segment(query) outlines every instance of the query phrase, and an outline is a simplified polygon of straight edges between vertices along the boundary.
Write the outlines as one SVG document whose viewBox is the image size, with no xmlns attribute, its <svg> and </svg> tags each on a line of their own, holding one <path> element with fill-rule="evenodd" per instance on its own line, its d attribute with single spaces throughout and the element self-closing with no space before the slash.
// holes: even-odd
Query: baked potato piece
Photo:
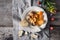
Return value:
<svg viewBox="0 0 60 40">
<path fill-rule="evenodd" d="M 33 23 L 34 22 L 32 18 L 31 17 L 28 21 L 31 23 Z"/>
<path fill-rule="evenodd" d="M 33 18 L 33 21 L 36 22 L 36 18 Z"/>
<path fill-rule="evenodd" d="M 36 14 L 43 15 L 43 11 L 40 11 Z"/>
<path fill-rule="evenodd" d="M 39 20 L 44 20 L 44 16 L 42 14 L 40 17 L 39 15 Z"/>
<path fill-rule="evenodd" d="M 38 14 L 36 14 L 32 15 L 36 18 L 38 18 Z"/>
<path fill-rule="evenodd" d="M 44 22 L 44 20 L 41 20 L 37 21 L 38 25 L 42 25 Z"/>
<path fill-rule="evenodd" d="M 34 11 L 30 11 L 28 14 L 27 18 L 26 18 L 31 24 L 39 26 L 43 24 L 44 23 L 44 19 L 43 12 L 41 11 L 38 12 Z"/>
<path fill-rule="evenodd" d="M 44 20 L 39 20 L 35 22 L 35 25 L 39 26 L 43 24 L 44 22 Z"/>
</svg>

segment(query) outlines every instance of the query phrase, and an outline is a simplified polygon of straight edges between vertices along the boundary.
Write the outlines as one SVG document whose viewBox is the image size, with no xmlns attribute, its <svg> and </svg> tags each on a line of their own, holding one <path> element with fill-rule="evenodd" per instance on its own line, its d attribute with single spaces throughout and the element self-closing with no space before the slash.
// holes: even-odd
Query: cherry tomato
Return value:
<svg viewBox="0 0 60 40">
<path fill-rule="evenodd" d="M 38 1 L 37 4 L 40 5 L 41 3 L 42 2 Z"/>
<path fill-rule="evenodd" d="M 55 28 L 51 27 L 50 26 L 50 30 L 53 30 Z"/>
<path fill-rule="evenodd" d="M 54 21 L 56 19 L 52 17 L 51 20 L 52 21 Z"/>
</svg>

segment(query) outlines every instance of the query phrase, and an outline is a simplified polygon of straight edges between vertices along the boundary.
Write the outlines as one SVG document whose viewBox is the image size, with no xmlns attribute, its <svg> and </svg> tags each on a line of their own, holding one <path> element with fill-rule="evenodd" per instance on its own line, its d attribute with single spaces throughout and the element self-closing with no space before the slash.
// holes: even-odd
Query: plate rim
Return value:
<svg viewBox="0 0 60 40">
<path fill-rule="evenodd" d="M 38 8 L 44 11 L 46 15 L 47 19 L 46 18 L 47 21 L 45 25 L 45 27 L 42 28 L 43 30 L 46 26 L 48 22 L 48 19 L 47 14 L 43 8 L 36 6 L 30 6 L 32 7 L 28 7 L 26 10 L 25 9 L 23 13 L 22 16 L 23 14 L 26 15 L 28 13 L 24 13 L 29 9 L 30 12 L 31 9 L 29 8 Z M 23 16 L 22 17 L 23 19 L 22 20 L 24 19 Z M 38 27 L 40 28 L 42 27 Z"/>
</svg>

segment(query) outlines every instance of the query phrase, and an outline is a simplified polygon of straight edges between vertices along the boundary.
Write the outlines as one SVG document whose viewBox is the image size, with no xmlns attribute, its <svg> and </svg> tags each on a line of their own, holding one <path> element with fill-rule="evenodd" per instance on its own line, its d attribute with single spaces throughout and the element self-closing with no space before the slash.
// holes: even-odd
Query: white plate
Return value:
<svg viewBox="0 0 60 40">
<path fill-rule="evenodd" d="M 33 33 L 41 31 L 41 29 L 40 28 L 41 28 L 43 29 L 45 28 L 48 21 L 47 15 L 45 11 L 41 8 L 36 6 L 33 6 L 28 8 L 23 12 L 22 16 L 22 20 L 26 17 L 27 13 L 31 10 L 39 11 L 43 11 L 44 13 L 43 12 L 44 18 L 44 19 L 46 22 L 39 27 L 33 27 L 32 25 L 33 29 L 29 27 L 23 28 L 23 26 L 22 28 L 20 24 L 19 30 L 20 29 L 30 32 L 34 32 Z"/>
</svg>

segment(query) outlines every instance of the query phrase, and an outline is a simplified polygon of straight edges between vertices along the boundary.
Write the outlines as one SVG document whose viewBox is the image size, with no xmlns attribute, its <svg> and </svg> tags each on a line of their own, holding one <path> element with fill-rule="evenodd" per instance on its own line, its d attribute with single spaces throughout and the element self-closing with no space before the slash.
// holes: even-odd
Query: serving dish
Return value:
<svg viewBox="0 0 60 40">
<path fill-rule="evenodd" d="M 45 28 L 48 21 L 48 18 L 46 12 L 44 11 L 45 10 L 40 7 L 34 6 L 30 7 L 28 7 L 23 13 L 21 17 L 21 20 L 24 20 L 27 15 L 29 11 L 33 10 L 34 11 L 43 11 L 44 18 L 45 22 L 44 24 L 40 25 L 40 27 L 30 25 L 30 28 L 29 26 L 27 27 L 22 27 L 20 23 L 19 24 L 19 30 L 23 30 L 28 32 L 32 32 L 33 33 L 41 31 L 41 29 L 44 29 Z"/>
</svg>

